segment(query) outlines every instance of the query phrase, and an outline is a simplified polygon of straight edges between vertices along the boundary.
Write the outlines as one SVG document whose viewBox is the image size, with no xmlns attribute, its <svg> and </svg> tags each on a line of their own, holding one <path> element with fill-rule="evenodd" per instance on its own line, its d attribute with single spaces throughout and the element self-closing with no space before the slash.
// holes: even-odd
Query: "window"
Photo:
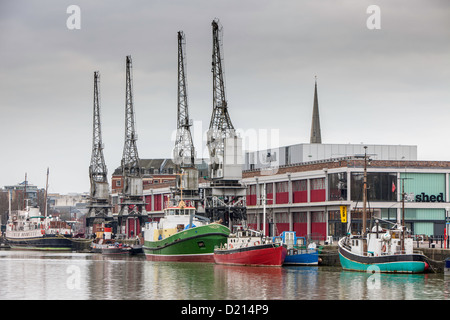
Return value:
<svg viewBox="0 0 450 320">
<path fill-rule="evenodd" d="M 397 193 L 398 189 L 397 182 L 397 173 L 389 173 L 377 172 L 371 173 L 370 171 L 367 175 L 367 189 L 368 201 L 397 201 Z M 363 182 L 364 176 L 362 172 L 360 173 L 351 173 L 351 199 L 354 201 L 363 201 Z"/>
<path fill-rule="evenodd" d="M 288 192 L 288 182 L 286 181 L 284 182 L 277 182 L 276 185 L 276 191 L 277 193 Z"/>
<path fill-rule="evenodd" d="M 307 180 L 295 180 L 292 182 L 292 186 L 293 192 L 302 191 L 307 191 Z"/>
<path fill-rule="evenodd" d="M 287 212 L 283 212 L 281 213 L 277 213 L 276 216 L 276 222 L 279 223 L 289 223 L 289 214 Z"/>
<path fill-rule="evenodd" d="M 314 223 L 321 223 L 326 222 L 326 216 L 325 212 L 312 212 L 311 217 L 311 222 Z"/>
<path fill-rule="evenodd" d="M 328 174 L 328 194 L 329 200 L 333 201 L 334 200 L 346 200 L 347 198 L 347 173 L 346 172 L 342 172 L 338 173 Z"/>
<path fill-rule="evenodd" d="M 202 241 L 198 241 L 200 242 L 196 242 L 198 243 L 198 247 L 200 248 L 204 248 L 205 246 L 204 242 Z"/>
<path fill-rule="evenodd" d="M 305 212 L 296 212 L 294 213 L 293 214 L 293 222 L 296 223 L 307 223 L 307 213 Z"/>
<path fill-rule="evenodd" d="M 310 181 L 311 185 L 311 190 L 318 190 L 325 189 L 325 178 L 319 178 L 315 179 L 311 179 Z"/>
</svg>

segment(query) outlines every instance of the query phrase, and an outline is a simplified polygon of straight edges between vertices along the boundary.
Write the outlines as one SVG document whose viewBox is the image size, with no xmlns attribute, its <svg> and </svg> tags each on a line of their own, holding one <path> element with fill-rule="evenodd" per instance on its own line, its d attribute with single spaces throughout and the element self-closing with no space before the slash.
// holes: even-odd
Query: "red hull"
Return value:
<svg viewBox="0 0 450 320">
<path fill-rule="evenodd" d="M 146 260 L 149 261 L 161 261 L 182 262 L 203 262 L 214 263 L 214 258 L 212 254 L 196 255 L 192 254 L 188 255 L 156 255 L 146 254 Z"/>
<path fill-rule="evenodd" d="M 287 252 L 286 248 L 282 246 L 262 245 L 259 245 L 251 247 L 231 249 L 227 250 L 215 250 L 214 255 L 214 259 L 217 264 L 234 265 L 266 266 L 282 266 Z"/>
</svg>

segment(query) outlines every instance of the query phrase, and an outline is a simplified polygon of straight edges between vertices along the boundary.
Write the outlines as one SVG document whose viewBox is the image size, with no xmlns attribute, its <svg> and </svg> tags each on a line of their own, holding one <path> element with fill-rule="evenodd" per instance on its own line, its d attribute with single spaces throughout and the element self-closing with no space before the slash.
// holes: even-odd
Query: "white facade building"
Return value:
<svg viewBox="0 0 450 320">
<path fill-rule="evenodd" d="M 253 170 L 262 168 L 283 166 L 315 161 L 359 155 L 364 155 L 365 150 L 364 147 L 367 146 L 367 152 L 373 160 L 401 160 L 410 161 L 417 160 L 417 146 L 409 145 L 387 145 L 343 144 L 333 144 L 304 143 L 252 152 L 245 152 L 245 159 L 244 170 Z"/>
</svg>

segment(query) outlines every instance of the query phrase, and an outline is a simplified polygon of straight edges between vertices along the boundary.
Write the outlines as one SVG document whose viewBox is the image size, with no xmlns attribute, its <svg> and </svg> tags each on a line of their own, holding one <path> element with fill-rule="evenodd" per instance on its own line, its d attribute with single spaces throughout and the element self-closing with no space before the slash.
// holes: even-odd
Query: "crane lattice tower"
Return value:
<svg viewBox="0 0 450 320">
<path fill-rule="evenodd" d="M 118 221 L 120 228 L 120 233 L 129 237 L 134 236 L 139 234 L 143 223 L 146 219 L 145 204 L 143 200 L 143 183 L 137 146 L 137 136 L 135 130 L 135 117 L 133 101 L 132 78 L 132 63 L 131 56 L 126 56 L 126 90 L 125 113 L 125 139 L 122 159 L 121 162 L 123 185 Z"/>
<path fill-rule="evenodd" d="M 225 224 L 232 225 L 233 221 L 246 220 L 245 189 L 240 180 L 242 179 L 242 139 L 237 135 L 229 114 L 225 90 L 222 42 L 222 28 L 219 24 L 219 22 L 216 18 L 212 23 L 212 38 L 213 42 L 212 59 L 213 89 L 213 109 L 209 129 L 207 133 L 207 142 L 210 158 L 209 170 L 210 180 L 210 188 L 205 191 L 206 195 L 206 214 L 215 220 L 222 220 Z"/>
<path fill-rule="evenodd" d="M 193 125 L 189 118 L 186 71 L 185 48 L 186 44 L 184 32 L 180 31 L 178 33 L 178 90 L 177 127 L 177 131 L 174 150 L 173 151 L 173 157 L 178 176 L 175 194 L 179 195 L 183 189 L 183 198 L 198 198 L 198 171 L 195 166 L 195 150 L 190 127 Z"/>
<path fill-rule="evenodd" d="M 94 88 L 93 111 L 93 138 L 91 160 L 89 168 L 90 186 L 90 200 L 88 206 L 89 209 L 86 220 L 87 227 L 90 228 L 89 235 L 93 232 L 92 228 L 95 223 L 102 223 L 108 220 L 112 220 L 111 207 L 109 193 L 109 186 L 107 178 L 107 166 L 106 168 L 103 152 L 103 146 L 101 130 L 100 107 L 100 91 L 99 87 L 100 79 L 100 75 L 99 71 L 94 71 Z"/>
</svg>

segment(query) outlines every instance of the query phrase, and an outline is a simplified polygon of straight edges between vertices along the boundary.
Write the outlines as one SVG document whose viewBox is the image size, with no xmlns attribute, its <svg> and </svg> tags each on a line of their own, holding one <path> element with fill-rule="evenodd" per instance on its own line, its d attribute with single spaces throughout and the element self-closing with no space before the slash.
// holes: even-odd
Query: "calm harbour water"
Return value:
<svg viewBox="0 0 450 320">
<path fill-rule="evenodd" d="M 5 300 L 37 299 L 44 300 L 97 300 L 248 300 L 331 300 L 442 300 L 450 298 L 450 277 L 442 274 L 408 275 L 392 275 L 346 272 L 337 267 L 285 267 L 279 268 L 224 266 L 212 264 L 154 262 L 146 261 L 144 256 L 103 256 L 99 254 L 36 252 L 27 251 L 0 250 L 0 299 Z"/>
</svg>

